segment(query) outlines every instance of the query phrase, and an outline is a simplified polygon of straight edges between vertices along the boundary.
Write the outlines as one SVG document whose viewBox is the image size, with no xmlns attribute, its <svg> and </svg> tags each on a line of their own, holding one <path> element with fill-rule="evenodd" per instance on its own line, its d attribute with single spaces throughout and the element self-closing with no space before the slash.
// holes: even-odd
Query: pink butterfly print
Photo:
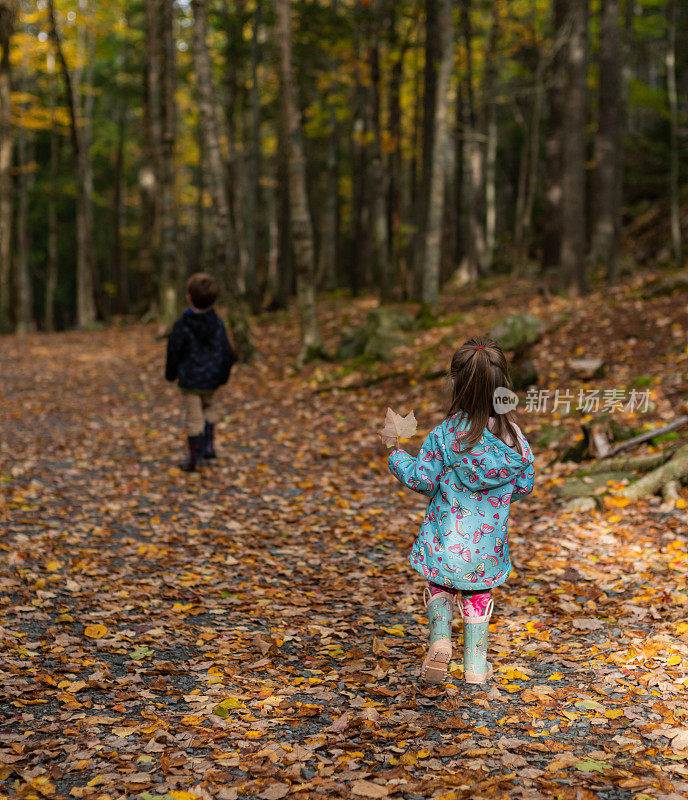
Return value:
<svg viewBox="0 0 688 800">
<path fill-rule="evenodd" d="M 425 462 L 429 462 L 433 460 L 442 460 L 442 451 L 438 449 L 439 450 L 428 450 L 426 454 L 424 455 L 423 460 Z"/>
<path fill-rule="evenodd" d="M 426 520 L 428 521 L 435 522 L 436 520 L 436 516 L 435 512 L 427 512 L 426 516 Z"/>
<path fill-rule="evenodd" d="M 465 548 L 460 544 L 456 544 L 448 547 L 448 550 L 455 555 L 459 556 L 468 563 L 472 562 L 470 548 L 466 547 Z"/>
<path fill-rule="evenodd" d="M 497 537 L 496 544 L 494 551 L 499 557 L 503 557 L 504 553 L 504 547 L 505 543 L 503 539 Z"/>
<path fill-rule="evenodd" d="M 480 490 L 476 490 L 478 491 L 475 491 L 470 494 L 470 498 L 476 500 L 480 501 L 482 497 L 482 491 Z"/>
<path fill-rule="evenodd" d="M 493 576 L 489 578 L 485 578 L 484 581 L 487 586 L 491 586 L 497 582 L 503 576 L 504 572 L 502 569 L 496 576 Z"/>
<path fill-rule="evenodd" d="M 488 502 L 495 508 L 499 508 L 501 506 L 508 507 L 511 501 L 512 494 L 511 493 L 507 494 L 503 494 L 500 498 L 490 497 L 487 498 Z"/>
<path fill-rule="evenodd" d="M 498 470 L 492 469 L 486 473 L 486 477 L 491 478 L 499 477 L 500 478 L 506 478 L 509 476 L 509 472 L 506 468 L 502 468 Z"/>
<path fill-rule="evenodd" d="M 491 533 L 495 530 L 491 525 L 484 524 L 474 533 L 473 543 L 476 544 L 480 541 L 482 537 Z"/>
<path fill-rule="evenodd" d="M 477 566 L 475 570 L 466 574 L 464 577 L 472 582 L 477 582 L 479 578 L 483 577 L 485 573 L 484 569 L 484 565 L 482 563 Z"/>
<path fill-rule="evenodd" d="M 452 513 L 457 514 L 461 518 L 472 515 L 468 509 L 461 506 L 459 502 L 455 499 L 453 499 L 451 509 Z"/>
</svg>

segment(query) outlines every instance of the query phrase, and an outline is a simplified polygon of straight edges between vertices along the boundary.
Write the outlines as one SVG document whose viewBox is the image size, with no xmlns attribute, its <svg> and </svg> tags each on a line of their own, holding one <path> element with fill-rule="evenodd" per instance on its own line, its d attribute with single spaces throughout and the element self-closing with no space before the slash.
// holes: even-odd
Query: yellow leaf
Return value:
<svg viewBox="0 0 688 800">
<path fill-rule="evenodd" d="M 677 655 L 671 655 L 667 660 L 667 664 L 670 666 L 676 666 L 680 664 L 681 662 L 681 657 Z"/>
<path fill-rule="evenodd" d="M 570 711 L 566 710 L 561 712 L 563 716 L 572 721 L 577 720 L 580 716 L 580 714 L 574 711 Z"/>
<path fill-rule="evenodd" d="M 265 733 L 265 731 L 257 731 L 253 730 L 255 731 L 249 731 L 245 733 L 246 738 L 252 739 L 256 739 L 262 737 Z"/>
<path fill-rule="evenodd" d="M 107 629 L 105 625 L 99 624 L 95 624 L 86 626 L 84 630 L 84 635 L 89 638 L 98 639 L 103 637 L 107 633 Z"/>
<path fill-rule="evenodd" d="M 549 680 L 557 681 L 562 679 L 564 676 L 561 672 L 556 672 L 549 676 Z"/>
<path fill-rule="evenodd" d="M 391 635 L 399 637 L 403 637 L 405 634 L 405 630 L 403 626 L 397 626 L 395 627 L 381 627 L 381 630 Z"/>
<path fill-rule="evenodd" d="M 196 726 L 201 725 L 204 721 L 204 717 L 197 715 L 189 715 L 181 718 L 181 724 L 191 726 Z"/>
<path fill-rule="evenodd" d="M 677 625 L 676 630 L 676 634 L 679 635 L 688 632 L 688 622 L 681 622 Z"/>
<path fill-rule="evenodd" d="M 678 509 L 685 509 L 688 503 L 684 498 L 677 498 L 675 502 L 675 508 Z"/>
<path fill-rule="evenodd" d="M 512 683 L 502 687 L 505 691 L 509 693 L 513 693 L 522 691 L 523 687 L 522 688 L 519 684 Z"/>
<path fill-rule="evenodd" d="M 622 508 L 626 506 L 633 501 L 629 498 L 621 496 L 606 496 L 604 499 L 604 504 L 606 508 Z"/>
<path fill-rule="evenodd" d="M 616 719 L 622 716 L 624 712 L 622 709 L 612 709 L 604 711 L 604 714 L 607 718 L 612 719 Z"/>
<path fill-rule="evenodd" d="M 45 570 L 49 572 L 54 572 L 59 570 L 61 566 L 60 562 L 56 560 L 49 560 L 44 566 Z"/>
<path fill-rule="evenodd" d="M 190 792 L 181 790 L 173 790 L 168 793 L 176 800 L 198 800 L 198 796 Z"/>
</svg>

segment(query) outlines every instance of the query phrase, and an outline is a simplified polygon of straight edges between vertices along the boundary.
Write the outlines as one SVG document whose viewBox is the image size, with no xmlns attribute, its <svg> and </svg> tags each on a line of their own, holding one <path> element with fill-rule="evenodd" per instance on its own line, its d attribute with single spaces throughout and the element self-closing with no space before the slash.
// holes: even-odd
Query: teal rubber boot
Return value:
<svg viewBox="0 0 688 800">
<path fill-rule="evenodd" d="M 464 663 L 464 677 L 467 683 L 474 684 L 484 684 L 493 674 L 492 666 L 487 660 L 488 634 L 489 622 L 493 609 L 494 602 L 490 598 L 485 614 L 480 617 L 467 617 L 463 609 L 461 597 L 457 597 L 457 603 L 463 619 L 463 627 L 464 643 L 463 647 Z"/>
<path fill-rule="evenodd" d="M 428 651 L 421 668 L 421 676 L 427 683 L 440 684 L 445 680 L 452 654 L 451 629 L 453 614 L 454 596 L 446 592 L 431 595 L 430 590 L 426 588 L 424 596 L 429 622 L 430 644 Z"/>
</svg>

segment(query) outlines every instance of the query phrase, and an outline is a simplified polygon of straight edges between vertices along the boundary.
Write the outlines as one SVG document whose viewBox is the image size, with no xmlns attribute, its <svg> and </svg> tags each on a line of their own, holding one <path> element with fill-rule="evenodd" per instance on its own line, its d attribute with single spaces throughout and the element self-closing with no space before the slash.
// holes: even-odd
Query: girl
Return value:
<svg viewBox="0 0 688 800">
<path fill-rule="evenodd" d="M 452 653 L 451 637 L 452 609 L 456 601 L 464 623 L 464 676 L 467 683 L 482 684 L 492 676 L 493 668 L 486 660 L 488 626 L 493 607 L 490 590 L 505 582 L 511 570 L 508 543 L 508 520 L 511 501 L 532 491 L 534 476 L 532 451 L 513 418 L 513 412 L 498 414 L 493 407 L 493 395 L 499 387 L 511 388 L 505 355 L 497 343 L 491 339 L 473 338 L 457 349 L 451 361 L 452 400 L 447 416 L 427 437 L 417 457 L 413 458 L 397 446 L 389 456 L 389 468 L 399 481 L 430 498 L 424 520 L 411 552 L 410 564 L 429 581 L 424 596 L 429 618 L 430 646 L 421 670 L 422 678 L 431 683 L 443 683 Z"/>
</svg>

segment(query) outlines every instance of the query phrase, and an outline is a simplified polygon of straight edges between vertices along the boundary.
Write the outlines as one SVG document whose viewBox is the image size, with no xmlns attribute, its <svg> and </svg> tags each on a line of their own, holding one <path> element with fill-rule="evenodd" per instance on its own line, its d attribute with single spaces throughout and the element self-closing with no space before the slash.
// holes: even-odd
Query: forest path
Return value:
<svg viewBox="0 0 688 800">
<path fill-rule="evenodd" d="M 198 797 L 425 797 L 602 798 L 606 800 L 685 797 L 688 791 L 683 739 L 670 740 L 688 716 L 685 604 L 686 531 L 684 515 L 628 506 L 578 518 L 554 510 L 546 472 L 535 497 L 514 508 L 511 535 L 515 574 L 497 593 L 490 648 L 497 675 L 487 687 L 467 687 L 460 678 L 460 645 L 452 678 L 442 687 L 427 687 L 417 679 L 427 636 L 420 579 L 406 563 L 424 502 L 394 483 L 374 442 L 386 403 L 405 402 L 420 389 L 403 382 L 338 394 L 317 392 L 317 370 L 308 377 L 290 371 L 291 346 L 266 333 L 258 366 L 238 368 L 221 397 L 224 414 L 218 433 L 220 461 L 191 476 L 177 471 L 181 416 L 176 390 L 161 379 L 164 346 L 146 327 L 3 340 L 8 379 L 0 387 L 3 414 L 0 656 L 3 670 L 0 772 L 7 795 L 111 799 L 145 793 L 183 800 Z M 416 412 L 428 428 L 440 401 L 419 401 Z"/>
</svg>

